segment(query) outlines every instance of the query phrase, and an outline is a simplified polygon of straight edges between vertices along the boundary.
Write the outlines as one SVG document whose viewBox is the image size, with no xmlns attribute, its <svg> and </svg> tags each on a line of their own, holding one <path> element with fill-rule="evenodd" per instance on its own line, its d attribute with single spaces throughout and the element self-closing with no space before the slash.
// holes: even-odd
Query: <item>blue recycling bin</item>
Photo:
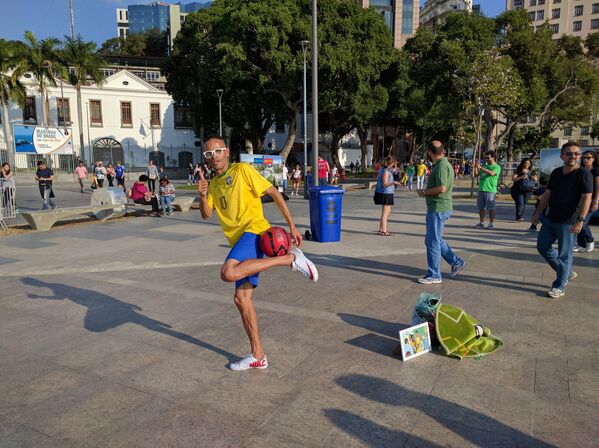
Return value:
<svg viewBox="0 0 599 448">
<path fill-rule="evenodd" d="M 313 240 L 320 242 L 336 242 L 341 240 L 341 227 L 342 197 L 345 192 L 342 188 L 332 187 L 310 187 L 310 225 Z"/>
</svg>

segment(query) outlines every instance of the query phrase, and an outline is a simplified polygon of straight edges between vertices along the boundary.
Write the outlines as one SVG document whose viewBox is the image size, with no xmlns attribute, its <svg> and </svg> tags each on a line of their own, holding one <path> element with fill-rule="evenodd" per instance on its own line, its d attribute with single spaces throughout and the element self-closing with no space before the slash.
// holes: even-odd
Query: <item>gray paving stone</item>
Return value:
<svg viewBox="0 0 599 448">
<path fill-rule="evenodd" d="M 4 448 L 29 448 L 39 444 L 50 439 L 49 436 L 40 432 L 19 424 L 0 414 L 0 445 Z"/>
<path fill-rule="evenodd" d="M 597 319 L 596 252 L 575 260 L 579 278 L 570 285 L 565 300 L 552 301 L 543 296 L 553 274 L 536 253 L 534 236 L 501 216 L 513 217 L 513 204 L 500 204 L 497 232 L 475 232 L 471 227 L 477 216 L 472 203 L 458 202 L 447 227 L 447 239 L 467 262 L 467 268 L 455 279 L 445 278 L 442 285 L 425 287 L 415 282 L 425 268 L 423 202 L 401 190 L 389 224 L 398 236 L 384 239 L 375 234 L 380 209 L 373 206 L 370 191 L 345 195 L 342 243 L 304 242 L 305 252 L 317 262 L 322 279 L 314 285 L 284 267 L 263 273 L 254 297 L 263 340 L 271 365 L 266 371 L 232 372 L 226 366 L 248 352 L 248 342 L 233 300 L 233 286 L 220 281 L 219 268 L 229 249 L 216 222 L 202 223 L 197 210 L 168 219 L 130 218 L 99 224 L 63 226 L 45 234 L 0 235 L 3 260 L 0 283 L 0 416 L 10 412 L 8 430 L 16 446 L 72 447 L 101 446 L 261 447 L 532 446 L 590 446 L 597 439 L 599 334 L 593 331 Z M 422 291 L 441 292 L 444 302 L 462 307 L 504 340 L 504 347 L 487 358 L 460 361 L 432 353 L 404 363 L 393 354 L 399 329 L 410 323 L 413 306 Z M 288 201 L 301 231 L 309 224 L 306 202 Z M 277 216 L 275 206 L 264 207 L 269 219 Z"/>
</svg>

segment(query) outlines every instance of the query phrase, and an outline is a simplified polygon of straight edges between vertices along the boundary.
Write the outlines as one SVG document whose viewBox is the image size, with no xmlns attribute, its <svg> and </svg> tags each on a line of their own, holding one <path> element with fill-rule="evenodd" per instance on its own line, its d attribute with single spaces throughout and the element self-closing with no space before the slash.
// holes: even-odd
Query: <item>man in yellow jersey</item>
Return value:
<svg viewBox="0 0 599 448">
<path fill-rule="evenodd" d="M 288 208 L 279 191 L 250 165 L 245 163 L 229 163 L 229 150 L 221 137 L 211 136 L 205 141 L 204 158 L 217 174 L 209 183 L 202 174 L 197 186 L 200 197 L 200 209 L 203 219 L 208 219 L 215 209 L 222 229 L 232 248 L 221 270 L 221 279 L 226 282 L 235 282 L 235 290 L 234 301 L 241 315 L 242 321 L 250 342 L 251 352 L 247 357 L 230 365 L 231 370 L 264 369 L 268 367 L 268 361 L 260 341 L 257 318 L 252 299 L 253 289 L 258 286 L 258 273 L 275 266 L 289 266 L 295 271 L 315 282 L 318 280 L 318 272 L 313 263 L 307 259 L 299 248 L 303 239 L 295 226 Z M 264 258 L 259 246 L 260 235 L 266 231 L 270 226 L 263 214 L 261 198 L 265 194 L 271 196 L 288 224 L 293 242 L 297 246 L 290 249 L 289 253 L 283 256 Z"/>
</svg>

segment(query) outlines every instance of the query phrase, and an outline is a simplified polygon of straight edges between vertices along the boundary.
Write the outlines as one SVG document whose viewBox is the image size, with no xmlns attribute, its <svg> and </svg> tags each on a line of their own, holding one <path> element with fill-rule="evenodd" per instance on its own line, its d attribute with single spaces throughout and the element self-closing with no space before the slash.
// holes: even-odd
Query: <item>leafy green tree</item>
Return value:
<svg viewBox="0 0 599 448">
<path fill-rule="evenodd" d="M 26 94 L 25 87 L 20 83 L 19 78 L 26 72 L 26 66 L 18 50 L 18 43 L 13 41 L 7 41 L 0 38 L 0 103 L 2 110 L 2 120 L 7 151 L 10 157 L 9 162 L 13 167 L 15 162 L 12 158 L 12 151 L 10 150 L 13 146 L 9 117 L 8 112 L 9 102 L 13 102 L 20 105 L 24 105 Z"/>
<path fill-rule="evenodd" d="M 223 88 L 223 120 L 238 136 L 251 142 L 254 150 L 260 151 L 264 136 L 276 117 L 289 124 L 289 137 L 282 154 L 288 154 L 295 138 L 296 128 L 296 117 L 302 102 L 301 85 L 303 65 L 301 41 L 308 38 L 310 30 L 309 3 L 305 0 L 298 2 L 287 0 L 261 0 L 257 1 L 217 0 L 210 7 L 189 15 L 175 41 L 172 55 L 165 64 L 164 71 L 167 77 L 167 89 L 177 102 L 189 104 L 193 111 L 196 130 L 203 126 L 209 133 L 218 129 L 218 115 L 216 89 Z"/>
<path fill-rule="evenodd" d="M 547 135 L 566 124 L 574 125 L 588 119 L 594 99 L 599 91 L 598 74 L 596 69 L 580 49 L 580 39 L 572 37 L 563 37 L 558 40 L 554 40 L 548 24 L 544 24 L 534 32 L 525 11 L 508 11 L 497 19 L 499 33 L 502 37 L 500 51 L 504 54 L 510 56 L 522 80 L 522 97 L 525 101 L 516 107 L 503 109 L 498 123 L 503 125 L 503 131 L 499 133 L 496 139 L 489 139 L 490 145 L 501 145 L 505 139 L 514 134 L 513 127 L 527 123 L 529 116 L 536 116 L 539 124 L 540 136 Z"/>
<path fill-rule="evenodd" d="M 341 138 L 353 129 L 357 129 L 361 139 L 362 155 L 362 167 L 365 168 L 366 147 L 365 130 L 373 123 L 378 114 L 386 109 L 390 97 L 381 74 L 393 63 L 398 51 L 393 48 L 392 36 L 380 14 L 370 8 L 360 8 L 355 1 L 321 0 L 319 4 L 319 35 L 322 43 L 319 55 L 319 107 L 323 117 L 323 131 L 330 132 L 330 153 L 334 163 L 338 165 L 337 150 Z"/>
<path fill-rule="evenodd" d="M 584 45 L 587 50 L 588 56 L 592 58 L 599 58 L 599 32 L 595 32 L 588 35 L 584 42 Z"/>
<path fill-rule="evenodd" d="M 41 96 L 43 105 L 42 109 L 43 125 L 49 126 L 49 103 L 46 88 L 47 85 L 56 86 L 56 78 L 54 73 L 53 62 L 57 62 L 57 47 L 60 40 L 53 38 L 47 38 L 39 41 L 31 31 L 26 31 L 24 45 L 19 46 L 22 50 L 21 56 L 26 66 L 26 71 L 30 72 L 35 78 L 38 90 Z"/>
<path fill-rule="evenodd" d="M 296 121 L 303 102 L 302 87 L 303 59 L 301 40 L 308 40 L 311 33 L 311 2 L 307 0 L 216 0 L 211 7 L 188 16 L 175 42 L 173 54 L 166 63 L 167 89 L 177 101 L 192 105 L 197 129 L 202 126 L 209 130 L 217 129 L 216 100 L 215 89 L 223 88 L 223 119 L 234 133 L 250 141 L 255 149 L 261 148 L 264 136 L 275 119 L 288 125 L 288 138 L 281 152 L 286 158 L 295 140 L 297 129 Z M 324 127 L 333 134 L 332 145 L 335 149 L 339 139 L 360 122 L 369 121 L 376 112 L 385 108 L 387 95 L 380 81 L 380 73 L 390 62 L 393 49 L 390 35 L 381 17 L 372 10 L 359 8 L 353 0 L 321 0 L 319 4 L 319 106 Z"/>
<path fill-rule="evenodd" d="M 68 68 L 73 70 L 64 70 L 63 73 L 67 78 L 69 83 L 75 88 L 77 96 L 77 110 L 80 146 L 82 152 L 84 147 L 83 124 L 83 114 L 81 92 L 81 87 L 91 80 L 99 85 L 104 80 L 104 76 L 100 69 L 107 65 L 97 53 L 97 45 L 93 42 L 84 42 L 79 35 L 75 40 L 65 38 L 60 56 L 60 62 L 64 68 Z"/>
<path fill-rule="evenodd" d="M 162 32 L 157 28 L 153 28 L 140 33 L 128 33 L 127 38 L 117 37 L 106 40 L 101 46 L 99 53 L 103 56 L 138 56 L 167 57 L 167 42 L 166 33 Z"/>
</svg>

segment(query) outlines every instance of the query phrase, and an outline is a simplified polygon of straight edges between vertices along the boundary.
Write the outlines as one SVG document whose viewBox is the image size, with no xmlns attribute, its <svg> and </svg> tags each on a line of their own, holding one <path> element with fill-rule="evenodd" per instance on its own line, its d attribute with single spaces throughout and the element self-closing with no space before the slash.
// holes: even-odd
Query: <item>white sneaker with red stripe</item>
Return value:
<svg viewBox="0 0 599 448">
<path fill-rule="evenodd" d="M 293 271 L 297 272 L 314 282 L 318 282 L 318 272 L 315 266 L 303 253 L 298 247 L 292 247 L 289 252 L 293 254 L 296 257 L 291 266 Z"/>
<path fill-rule="evenodd" d="M 236 371 L 241 371 L 251 369 L 266 369 L 268 366 L 268 361 L 266 355 L 265 355 L 259 360 L 252 356 L 254 355 L 250 354 L 238 362 L 230 364 L 230 369 Z"/>
</svg>

